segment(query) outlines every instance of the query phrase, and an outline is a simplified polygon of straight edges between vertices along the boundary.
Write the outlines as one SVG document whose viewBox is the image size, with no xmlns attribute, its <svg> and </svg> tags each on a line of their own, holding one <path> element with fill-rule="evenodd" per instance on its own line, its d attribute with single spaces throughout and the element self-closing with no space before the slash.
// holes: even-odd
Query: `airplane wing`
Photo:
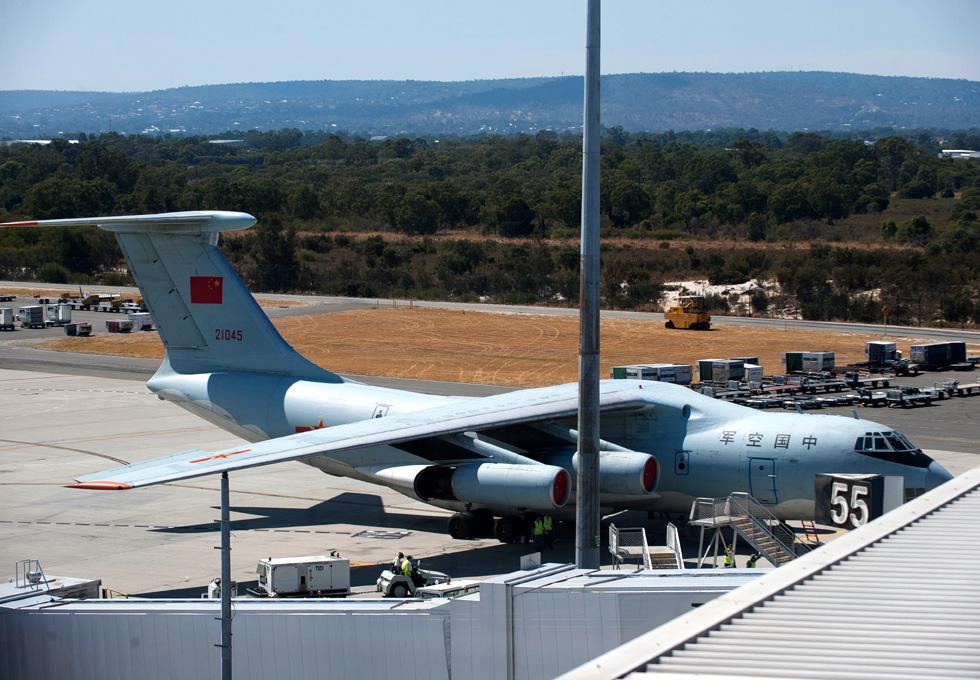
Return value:
<svg viewBox="0 0 980 680">
<path fill-rule="evenodd" d="M 109 490 L 125 489 L 181 480 L 217 473 L 357 449 L 504 426 L 530 423 L 575 416 L 578 409 L 578 385 L 572 384 L 525 390 L 458 402 L 413 412 L 310 431 L 216 452 L 194 449 L 77 478 L 73 488 Z M 603 381 L 600 385 L 600 411 L 639 411 L 651 405 L 637 386 L 624 386 L 622 381 Z"/>
</svg>

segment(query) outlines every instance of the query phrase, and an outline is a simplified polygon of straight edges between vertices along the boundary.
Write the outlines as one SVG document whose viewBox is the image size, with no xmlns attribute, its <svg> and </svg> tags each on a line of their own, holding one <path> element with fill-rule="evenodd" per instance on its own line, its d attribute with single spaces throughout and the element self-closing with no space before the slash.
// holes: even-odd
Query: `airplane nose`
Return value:
<svg viewBox="0 0 980 680">
<path fill-rule="evenodd" d="M 934 460 L 930 464 L 926 471 L 925 486 L 927 492 L 954 478 L 944 467 Z"/>
</svg>

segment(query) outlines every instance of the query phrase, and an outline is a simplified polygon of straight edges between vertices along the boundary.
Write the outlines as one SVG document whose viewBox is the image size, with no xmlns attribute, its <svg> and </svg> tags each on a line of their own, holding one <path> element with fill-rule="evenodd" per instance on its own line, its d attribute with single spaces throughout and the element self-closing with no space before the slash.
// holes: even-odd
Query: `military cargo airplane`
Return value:
<svg viewBox="0 0 980 680">
<path fill-rule="evenodd" d="M 252 443 L 213 453 L 195 449 L 76 478 L 75 487 L 86 489 L 127 489 L 294 460 L 331 474 L 383 485 L 412 498 L 453 511 L 447 529 L 455 539 L 492 534 L 505 543 L 519 539 L 528 516 L 548 512 L 557 518 L 574 519 L 578 393 L 576 383 L 476 398 L 436 396 L 366 385 L 333 373 L 306 360 L 284 341 L 216 246 L 220 232 L 248 228 L 257 221 L 249 214 L 215 211 L 18 222 L 1 226 L 95 225 L 114 233 L 167 348 L 164 362 L 147 384 L 151 392 Z M 814 481 L 817 473 L 857 473 L 902 476 L 908 498 L 952 478 L 946 470 L 888 426 L 840 416 L 766 413 L 705 397 L 677 384 L 610 379 L 600 383 L 600 507 L 605 515 L 625 508 L 686 514 L 694 498 L 747 491 L 781 519 L 813 519 Z"/>
</svg>

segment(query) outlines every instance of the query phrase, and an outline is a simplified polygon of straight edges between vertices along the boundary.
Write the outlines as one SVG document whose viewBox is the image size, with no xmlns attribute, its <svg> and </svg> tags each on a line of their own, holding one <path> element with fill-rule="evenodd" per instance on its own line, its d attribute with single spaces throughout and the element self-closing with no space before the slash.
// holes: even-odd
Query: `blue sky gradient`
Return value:
<svg viewBox="0 0 980 680">
<path fill-rule="evenodd" d="M 0 22 L 6 29 L 0 44 L 0 89 L 143 91 L 187 85 L 321 79 L 461 80 L 582 74 L 585 60 L 585 0 L 503 0 L 479 3 L 462 0 L 336 2 L 332 0 L 216 0 L 151 3 L 129 0 L 2 0 Z M 606 0 L 602 9 L 602 73 L 682 71 L 737 72 L 801 70 L 840 71 L 879 75 L 957 78 L 980 81 L 980 0 L 743 0 Z"/>
</svg>

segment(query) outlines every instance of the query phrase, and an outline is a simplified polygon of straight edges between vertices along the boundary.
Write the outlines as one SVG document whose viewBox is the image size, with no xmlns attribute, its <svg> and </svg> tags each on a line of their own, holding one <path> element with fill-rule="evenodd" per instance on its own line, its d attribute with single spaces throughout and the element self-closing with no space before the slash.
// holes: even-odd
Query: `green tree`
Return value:
<svg viewBox="0 0 980 680">
<path fill-rule="evenodd" d="M 434 234 L 440 221 L 441 210 L 438 204 L 420 192 L 411 189 L 402 198 L 394 212 L 394 219 L 395 225 L 398 229 L 407 233 L 418 234 Z"/>
<path fill-rule="evenodd" d="M 624 179 L 617 182 L 611 189 L 609 199 L 609 216 L 615 226 L 620 227 L 637 223 L 648 215 L 650 210 L 650 199 L 643 187 L 636 181 Z"/>
</svg>

